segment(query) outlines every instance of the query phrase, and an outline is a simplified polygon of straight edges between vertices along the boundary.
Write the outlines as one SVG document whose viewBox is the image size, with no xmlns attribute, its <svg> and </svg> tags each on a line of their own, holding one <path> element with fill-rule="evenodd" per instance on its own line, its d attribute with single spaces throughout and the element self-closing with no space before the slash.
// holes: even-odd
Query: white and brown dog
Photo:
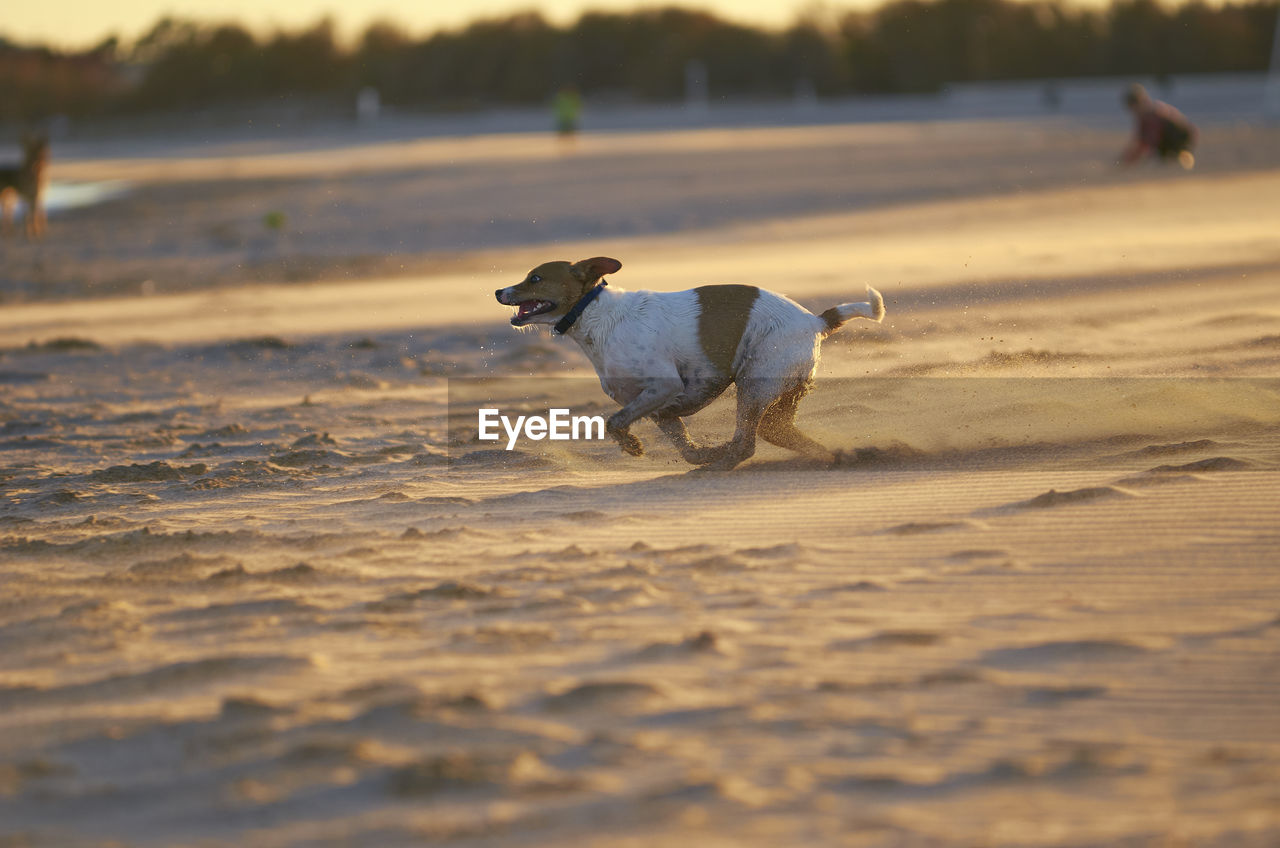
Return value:
<svg viewBox="0 0 1280 848">
<path fill-rule="evenodd" d="M 598 257 L 575 262 L 555 261 L 536 266 L 520 283 L 495 291 L 499 303 L 518 308 L 510 323 L 517 327 L 547 323 L 579 344 L 596 369 L 603 390 L 623 407 L 608 419 L 607 429 L 628 454 L 642 455 L 643 445 L 628 429 L 634 421 L 649 416 L 674 443 L 686 461 L 715 470 L 729 470 L 754 454 L 756 437 L 811 457 L 833 460 L 831 452 L 799 430 L 794 421 L 799 402 L 812 386 L 821 341 L 853 317 L 881 321 L 885 312 L 881 294 L 868 286 L 869 302 L 841 304 L 816 315 L 784 296 L 747 285 L 710 285 L 678 292 L 627 291 L 605 287 L 602 276 L 620 271 L 621 263 L 612 258 Z M 721 446 L 703 447 L 692 443 L 681 417 L 700 411 L 732 384 L 737 383 L 737 423 L 734 438 Z"/>
</svg>

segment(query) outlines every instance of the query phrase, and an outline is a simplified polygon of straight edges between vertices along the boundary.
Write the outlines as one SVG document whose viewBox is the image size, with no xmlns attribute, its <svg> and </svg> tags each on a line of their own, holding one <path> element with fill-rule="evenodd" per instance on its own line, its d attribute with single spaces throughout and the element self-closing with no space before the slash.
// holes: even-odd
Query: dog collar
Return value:
<svg viewBox="0 0 1280 848">
<path fill-rule="evenodd" d="M 553 333 L 557 335 L 563 335 L 573 326 L 589 304 L 600 295 L 607 284 L 607 280 L 601 279 L 598 284 L 579 299 L 567 314 L 562 317 L 553 327 Z"/>
</svg>

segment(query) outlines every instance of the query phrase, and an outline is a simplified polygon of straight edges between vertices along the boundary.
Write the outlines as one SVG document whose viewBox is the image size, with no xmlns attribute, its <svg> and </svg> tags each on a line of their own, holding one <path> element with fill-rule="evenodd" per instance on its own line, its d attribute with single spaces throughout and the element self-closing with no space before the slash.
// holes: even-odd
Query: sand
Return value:
<svg viewBox="0 0 1280 848">
<path fill-rule="evenodd" d="M 213 157 L 62 162 L 55 179 L 131 181 L 129 195 L 54 218 L 45 244 L 5 243 L 0 346 L 0 845 L 22 845 L 1179 846 L 1274 846 L 1280 837 L 1280 239 L 1280 146 L 1276 129 L 1209 127 L 1197 170 L 1111 168 L 1122 134 L 1028 121 L 587 135 L 573 151 L 530 135 Z M 527 412 L 566 402 L 591 413 L 611 409 L 571 344 L 510 330 L 491 293 L 542 260 L 599 254 L 623 261 L 615 286 L 674 290 L 705 282 L 750 282 L 785 292 L 815 310 L 880 288 L 890 311 L 883 325 L 855 323 L 830 340 L 800 425 L 842 454 L 830 467 L 766 446 L 735 472 L 693 475 L 647 423 L 635 428 L 650 450 L 636 459 L 603 442 L 523 443 L 513 452 L 475 438 L 478 401 Z M 728 396 L 690 422 L 704 439 L 727 436 L 733 405 Z"/>
</svg>

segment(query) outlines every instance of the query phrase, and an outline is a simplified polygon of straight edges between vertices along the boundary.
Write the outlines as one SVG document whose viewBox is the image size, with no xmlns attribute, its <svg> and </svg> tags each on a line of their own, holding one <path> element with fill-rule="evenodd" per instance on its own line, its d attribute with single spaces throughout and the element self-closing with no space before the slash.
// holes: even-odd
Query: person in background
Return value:
<svg viewBox="0 0 1280 848">
<path fill-rule="evenodd" d="M 572 141 L 578 129 L 582 105 L 580 97 L 576 89 L 570 86 L 566 86 L 558 91 L 553 100 L 552 107 L 557 132 L 564 141 Z"/>
<path fill-rule="evenodd" d="M 1121 165 L 1132 165 L 1148 154 L 1156 155 L 1163 161 L 1177 160 L 1184 169 L 1191 170 L 1195 161 L 1192 151 L 1198 136 L 1198 130 L 1179 110 L 1168 104 L 1151 97 L 1143 86 L 1135 83 L 1127 89 L 1123 98 L 1126 108 L 1135 116 L 1135 129 L 1134 136 L 1121 155 Z"/>
</svg>

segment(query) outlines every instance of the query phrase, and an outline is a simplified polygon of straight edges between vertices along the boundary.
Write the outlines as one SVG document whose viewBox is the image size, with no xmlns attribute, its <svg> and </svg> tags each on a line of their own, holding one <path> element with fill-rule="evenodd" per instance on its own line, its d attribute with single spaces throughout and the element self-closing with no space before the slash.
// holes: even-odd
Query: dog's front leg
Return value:
<svg viewBox="0 0 1280 848">
<path fill-rule="evenodd" d="M 685 386 L 678 376 L 645 380 L 642 384 L 639 392 L 606 422 L 606 431 L 618 441 L 624 451 L 634 456 L 641 456 L 644 451 L 642 442 L 629 431 L 630 424 L 639 419 L 647 417 L 669 405 L 680 393 Z"/>
<path fill-rule="evenodd" d="M 677 448 L 685 461 L 695 465 L 705 464 L 714 461 L 723 453 L 723 446 L 717 447 L 710 447 L 698 445 L 691 439 L 684 423 L 679 417 L 659 414 L 654 419 L 658 427 L 672 442 Z"/>
</svg>

